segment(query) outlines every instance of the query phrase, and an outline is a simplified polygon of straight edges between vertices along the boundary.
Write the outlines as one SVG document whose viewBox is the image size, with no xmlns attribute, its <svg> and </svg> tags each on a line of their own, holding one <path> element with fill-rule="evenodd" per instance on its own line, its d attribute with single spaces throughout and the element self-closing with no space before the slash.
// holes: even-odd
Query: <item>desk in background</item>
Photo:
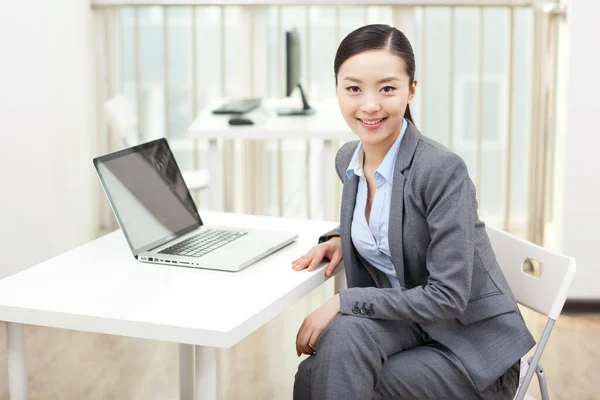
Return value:
<svg viewBox="0 0 600 400">
<path fill-rule="evenodd" d="M 180 399 L 215 400 L 217 391 L 217 348 L 229 348 L 266 323 L 286 308 L 325 282 L 324 263 L 313 272 L 292 270 L 290 262 L 314 246 L 320 234 L 334 228 L 337 223 L 208 212 L 201 216 L 206 223 L 234 226 L 296 231 L 300 235 L 297 241 L 238 272 L 228 272 L 140 263 L 133 258 L 123 234 L 119 230 L 0 281 L 0 320 L 7 322 L 7 348 L 9 400 L 26 400 L 28 395 L 23 324 L 27 324 L 180 343 Z"/>
<path fill-rule="evenodd" d="M 208 166 L 211 179 L 211 187 L 209 191 L 210 210 L 223 211 L 223 195 L 231 196 L 228 190 L 224 191 L 222 167 L 223 161 L 217 146 L 218 140 L 255 140 L 260 141 L 294 139 L 322 139 L 324 147 L 322 157 L 323 172 L 321 175 L 321 193 L 324 210 L 324 220 L 337 220 L 334 210 L 337 205 L 334 199 L 336 176 L 334 166 L 335 153 L 333 147 L 333 142 L 338 140 L 344 142 L 356 138 L 342 117 L 336 99 L 314 103 L 315 114 L 308 116 L 277 116 L 277 109 L 290 107 L 290 99 L 264 99 L 260 108 L 249 113 L 248 117 L 254 121 L 255 125 L 237 126 L 229 126 L 228 121 L 230 116 L 212 114 L 212 110 L 224 101 L 214 102 L 202 110 L 188 130 L 189 138 L 209 140 L 209 155 Z M 256 175 L 263 176 L 264 160 L 258 156 L 256 161 L 258 173 L 245 179 L 256 179 Z M 279 204 L 282 208 L 283 183 L 281 177 L 278 181 Z M 281 176 L 282 160 L 279 156 L 278 167 L 278 176 Z M 249 182 L 249 187 L 256 188 L 258 184 Z"/>
</svg>

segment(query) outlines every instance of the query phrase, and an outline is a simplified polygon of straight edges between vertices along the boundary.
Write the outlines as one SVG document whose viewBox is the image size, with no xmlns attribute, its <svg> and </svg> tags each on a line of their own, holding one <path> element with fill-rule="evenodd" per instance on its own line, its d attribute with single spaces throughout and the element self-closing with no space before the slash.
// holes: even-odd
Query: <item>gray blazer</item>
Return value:
<svg viewBox="0 0 600 400">
<path fill-rule="evenodd" d="M 389 241 L 393 264 L 402 288 L 392 288 L 386 276 L 359 256 L 351 241 L 351 226 L 358 184 L 358 177 L 347 178 L 346 170 L 359 141 L 345 143 L 336 156 L 336 170 L 343 183 L 340 226 L 319 238 L 320 243 L 334 236 L 341 237 L 348 289 L 340 290 L 341 314 L 355 315 L 366 318 L 401 320 L 417 323 L 436 341 L 450 349 L 461 360 L 478 390 L 484 390 L 533 347 L 535 343 L 518 309 L 512 293 L 498 265 L 482 221 L 478 219 L 475 189 L 463 160 L 442 145 L 421 135 L 410 122 L 400 145 L 395 167 L 389 221 Z"/>
</svg>

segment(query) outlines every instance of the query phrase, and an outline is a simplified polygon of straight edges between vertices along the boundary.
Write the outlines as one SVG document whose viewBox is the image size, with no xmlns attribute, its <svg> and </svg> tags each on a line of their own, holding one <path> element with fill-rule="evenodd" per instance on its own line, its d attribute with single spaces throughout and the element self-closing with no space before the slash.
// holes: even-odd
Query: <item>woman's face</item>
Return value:
<svg viewBox="0 0 600 400">
<path fill-rule="evenodd" d="M 404 115 L 407 105 L 415 95 L 416 81 L 410 86 L 404 62 L 401 58 L 385 50 L 375 50 L 361 53 L 350 58 L 341 65 L 337 77 L 337 86 L 336 90 L 340 109 L 345 120 L 364 145 L 369 146 L 381 144 L 391 146 L 401 129 Z"/>
</svg>

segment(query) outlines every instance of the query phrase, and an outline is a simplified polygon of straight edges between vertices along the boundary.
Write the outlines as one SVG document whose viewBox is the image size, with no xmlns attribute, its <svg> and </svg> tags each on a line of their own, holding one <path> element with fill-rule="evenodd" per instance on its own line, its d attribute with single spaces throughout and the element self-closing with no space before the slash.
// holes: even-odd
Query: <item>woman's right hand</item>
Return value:
<svg viewBox="0 0 600 400">
<path fill-rule="evenodd" d="M 330 259 L 330 264 L 326 267 L 325 274 L 328 278 L 331 276 L 336 268 L 340 263 L 342 259 L 342 249 L 340 237 L 336 236 L 314 247 L 304 255 L 292 262 L 292 269 L 299 271 L 308 268 L 308 271 L 312 271 L 325 259 Z"/>
</svg>

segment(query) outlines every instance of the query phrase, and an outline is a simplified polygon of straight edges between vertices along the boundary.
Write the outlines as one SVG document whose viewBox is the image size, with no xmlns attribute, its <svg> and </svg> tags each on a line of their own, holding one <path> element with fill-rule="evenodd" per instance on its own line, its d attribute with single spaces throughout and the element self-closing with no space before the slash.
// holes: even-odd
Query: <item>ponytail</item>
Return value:
<svg viewBox="0 0 600 400">
<path fill-rule="evenodd" d="M 404 118 L 411 122 L 415 127 L 416 127 L 412 117 L 410 109 L 409 104 L 407 104 L 406 109 L 404 114 Z"/>
</svg>

